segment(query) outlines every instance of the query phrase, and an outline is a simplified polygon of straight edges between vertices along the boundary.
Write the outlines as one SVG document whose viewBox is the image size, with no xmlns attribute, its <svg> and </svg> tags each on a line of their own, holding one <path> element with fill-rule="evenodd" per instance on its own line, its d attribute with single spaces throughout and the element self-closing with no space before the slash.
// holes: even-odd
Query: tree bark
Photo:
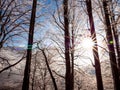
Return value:
<svg viewBox="0 0 120 90">
<path fill-rule="evenodd" d="M 91 37 L 92 35 L 92 40 L 94 40 L 94 44 L 95 43 L 93 47 L 93 53 L 95 64 L 96 80 L 97 80 L 97 89 L 99 90 L 103 90 L 103 83 L 102 79 L 101 70 L 100 62 L 98 52 L 97 40 L 96 35 L 94 24 L 93 16 L 92 13 L 92 9 L 91 0 L 86 0 L 87 10 L 89 18 L 90 27 Z"/>
<path fill-rule="evenodd" d="M 24 76 L 23 81 L 22 90 L 29 90 L 29 82 L 30 74 L 31 64 L 32 50 L 33 40 L 34 32 L 34 28 L 35 20 L 36 12 L 37 0 L 33 0 L 32 12 L 31 15 L 30 26 L 29 31 L 28 44 L 27 52 L 26 63 L 24 72 Z"/>
<path fill-rule="evenodd" d="M 118 71 L 116 59 L 114 47 L 114 44 L 113 39 L 111 26 L 109 17 L 108 8 L 107 1 L 105 0 L 103 0 L 103 7 L 105 16 L 106 30 L 105 28 L 106 32 L 106 33 L 108 44 L 109 54 L 111 66 L 113 78 L 114 84 L 114 90 L 119 90 L 120 88 L 119 74 Z"/>
<path fill-rule="evenodd" d="M 72 46 L 71 50 L 72 48 L 71 53 L 71 90 L 74 90 L 74 29 L 72 29 Z"/>
<path fill-rule="evenodd" d="M 68 9 L 68 0 L 64 0 L 63 2 L 64 16 L 64 34 L 65 42 L 64 40 L 65 46 L 65 57 L 66 65 L 66 69 L 65 82 L 65 86 L 66 90 L 72 90 L 70 86 L 71 86 L 71 72 L 70 59 L 70 40 L 69 27 L 69 22 Z"/>
<path fill-rule="evenodd" d="M 35 78 L 37 66 L 36 64 L 37 62 L 37 57 L 38 51 L 35 56 L 35 60 L 33 72 L 32 83 L 31 87 L 32 89 L 33 90 L 34 90 Z"/>
<path fill-rule="evenodd" d="M 75 43 L 74 45 L 75 37 L 75 32 L 74 34 L 75 28 L 75 22 L 74 24 L 75 20 L 75 6 L 74 8 L 75 4 L 75 1 L 73 0 L 72 3 L 73 12 L 72 19 L 72 25 L 71 30 L 72 28 L 71 35 L 72 33 L 71 40 L 72 38 L 71 42 L 72 46 L 71 44 L 71 89 L 74 90 L 74 57 L 75 49 L 74 51 Z"/>
</svg>

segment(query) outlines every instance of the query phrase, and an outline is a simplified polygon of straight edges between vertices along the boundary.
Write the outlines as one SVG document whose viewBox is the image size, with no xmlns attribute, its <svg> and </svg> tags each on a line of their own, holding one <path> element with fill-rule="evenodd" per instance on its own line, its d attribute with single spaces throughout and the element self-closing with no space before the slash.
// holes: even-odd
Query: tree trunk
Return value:
<svg viewBox="0 0 120 90">
<path fill-rule="evenodd" d="M 56 82 L 51 70 L 50 65 L 49 67 L 48 59 L 47 58 L 44 50 L 41 50 L 45 59 L 46 64 L 51 77 L 55 90 L 58 90 Z"/>
<path fill-rule="evenodd" d="M 27 52 L 26 63 L 24 72 L 24 76 L 23 81 L 22 90 L 29 90 L 29 84 L 30 72 L 31 64 L 32 50 L 33 40 L 34 30 L 35 18 L 36 12 L 37 0 L 33 0 L 32 12 L 31 15 L 30 26 L 29 31 L 28 44 Z"/>
<path fill-rule="evenodd" d="M 64 32 L 65 42 L 64 40 L 65 46 L 65 57 L 66 65 L 66 69 L 65 82 L 65 86 L 66 90 L 72 90 L 70 86 L 71 86 L 71 72 L 70 59 L 70 40 L 69 27 L 69 22 L 68 9 L 68 0 L 64 0 L 63 2 L 64 16 Z"/>
<path fill-rule="evenodd" d="M 31 85 L 32 90 L 34 90 L 35 78 L 37 65 L 36 66 L 37 60 L 37 53 L 36 53 L 34 66 L 33 72 L 32 83 L 32 87 Z"/>
<path fill-rule="evenodd" d="M 74 8 L 75 4 L 75 1 L 73 0 L 72 3 L 72 13 L 73 11 L 72 15 L 73 13 L 72 18 L 72 25 L 71 30 L 72 28 L 71 35 L 72 33 L 71 40 L 72 38 L 71 42 L 72 46 L 71 44 L 71 90 L 74 90 L 74 51 L 75 53 L 74 49 L 75 45 L 74 42 L 75 38 L 74 40 L 75 34 L 74 35 L 75 27 L 75 22 L 74 24 L 75 20 L 75 6 Z"/>
<path fill-rule="evenodd" d="M 120 86 L 119 75 L 117 65 L 116 58 L 115 54 L 114 45 L 113 39 L 111 26 L 109 17 L 108 8 L 107 1 L 105 0 L 103 0 L 103 7 L 105 16 L 106 30 L 105 28 L 106 32 L 106 33 L 108 44 L 109 53 L 111 66 L 112 70 L 113 79 L 114 83 L 114 90 L 120 90 Z"/>
<path fill-rule="evenodd" d="M 2 17 L 2 11 L 1 0 L 0 1 L 0 24 L 1 26 Z M 1 30 L 1 27 L 0 28 Z"/>
<path fill-rule="evenodd" d="M 87 10 L 89 18 L 90 28 L 91 35 L 93 40 L 94 40 L 95 45 L 93 47 L 93 53 L 95 64 L 96 80 L 97 80 L 97 89 L 99 90 L 103 90 L 103 83 L 102 79 L 101 70 L 100 62 L 98 52 L 97 42 L 95 29 L 94 24 L 92 12 L 92 9 L 91 0 L 86 0 Z"/>
<path fill-rule="evenodd" d="M 72 59 L 71 63 L 72 61 L 71 66 L 71 90 L 74 90 L 74 29 L 72 29 L 72 46 L 71 50 L 72 48 L 71 53 L 71 61 Z"/>
<path fill-rule="evenodd" d="M 117 56 L 117 61 L 118 65 L 119 75 L 120 77 L 120 56 L 119 43 L 119 38 L 117 29 L 115 20 L 114 9 L 112 4 L 110 9 L 111 11 L 111 20 L 112 26 L 111 24 L 112 28 L 113 34 L 115 40 L 115 44 Z M 112 3 L 112 0 L 109 1 Z M 119 77 L 119 79 L 120 79 L 120 78 Z"/>
<path fill-rule="evenodd" d="M 3 47 L 3 43 L 1 39 L 2 33 L 2 27 L 1 29 L 2 25 L 2 9 L 1 0 L 0 1 L 0 49 Z"/>
</svg>

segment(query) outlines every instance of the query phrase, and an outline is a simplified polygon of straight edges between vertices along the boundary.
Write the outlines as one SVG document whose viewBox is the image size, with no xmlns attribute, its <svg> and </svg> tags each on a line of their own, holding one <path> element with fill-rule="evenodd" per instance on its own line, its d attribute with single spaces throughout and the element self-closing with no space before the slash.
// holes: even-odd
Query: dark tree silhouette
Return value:
<svg viewBox="0 0 120 90">
<path fill-rule="evenodd" d="M 49 65 L 48 59 L 44 50 L 45 49 L 41 50 L 43 55 L 45 59 L 45 62 L 46 64 L 51 77 L 54 87 L 55 90 L 58 90 L 56 82 L 51 70 L 50 66 Z"/>
<path fill-rule="evenodd" d="M 24 76 L 23 81 L 22 90 L 29 90 L 29 84 L 30 72 L 31 64 L 32 50 L 33 41 L 34 29 L 35 20 L 36 12 L 37 0 L 33 0 L 32 12 L 31 15 L 30 26 L 29 31 L 28 44 L 27 52 L 26 63 L 24 72 Z"/>
<path fill-rule="evenodd" d="M 95 64 L 95 70 L 96 74 L 97 86 L 98 90 L 103 90 L 103 83 L 102 79 L 101 70 L 100 62 L 98 52 L 97 41 L 95 29 L 94 24 L 92 12 L 92 9 L 91 0 L 86 0 L 87 11 L 88 13 L 89 18 L 90 28 L 91 36 L 94 41 L 95 45 L 94 43 L 93 49 L 93 53 Z"/>
<path fill-rule="evenodd" d="M 74 90 L 74 63 L 75 57 L 74 59 L 75 55 L 75 22 L 74 24 L 75 20 L 75 1 L 73 0 L 72 5 L 73 5 L 72 10 L 73 10 L 72 21 L 72 25 L 71 29 L 72 27 L 71 35 L 72 33 L 71 37 L 72 41 L 71 39 L 71 89 Z"/>
<path fill-rule="evenodd" d="M 119 90 L 120 89 L 120 85 L 119 76 L 117 65 L 115 52 L 114 48 L 114 44 L 113 39 L 111 26 L 109 17 L 108 4 L 106 0 L 103 0 L 103 7 L 105 16 L 106 30 L 105 28 L 106 32 L 107 40 L 108 43 L 106 44 L 108 44 L 109 54 L 111 66 L 113 78 L 114 84 L 114 90 Z"/>
<path fill-rule="evenodd" d="M 118 34 L 117 25 L 115 19 L 114 8 L 113 7 L 112 0 L 110 0 L 111 6 L 110 5 L 110 10 L 111 14 L 110 12 L 111 17 L 111 21 L 112 25 L 111 25 L 113 33 L 114 38 L 115 40 L 115 44 L 117 56 L 117 59 L 116 57 L 118 64 L 119 75 L 120 77 L 120 56 L 119 43 L 119 38 Z"/>
<path fill-rule="evenodd" d="M 65 46 L 65 59 L 66 65 L 66 69 L 65 82 L 66 90 L 72 90 L 70 86 L 71 86 L 71 71 L 70 58 L 70 39 L 69 26 L 69 22 L 68 9 L 68 0 L 64 0 L 63 2 L 64 16 L 64 34 L 65 42 L 64 40 Z"/>
</svg>

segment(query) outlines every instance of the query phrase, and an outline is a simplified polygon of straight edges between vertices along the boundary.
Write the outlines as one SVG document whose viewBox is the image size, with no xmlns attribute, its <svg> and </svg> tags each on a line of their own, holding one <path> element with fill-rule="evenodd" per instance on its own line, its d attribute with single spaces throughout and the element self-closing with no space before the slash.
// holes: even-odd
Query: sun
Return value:
<svg viewBox="0 0 120 90">
<path fill-rule="evenodd" d="M 83 39 L 81 43 L 83 48 L 86 49 L 92 49 L 94 45 L 94 43 L 92 39 L 89 37 L 87 37 Z"/>
</svg>

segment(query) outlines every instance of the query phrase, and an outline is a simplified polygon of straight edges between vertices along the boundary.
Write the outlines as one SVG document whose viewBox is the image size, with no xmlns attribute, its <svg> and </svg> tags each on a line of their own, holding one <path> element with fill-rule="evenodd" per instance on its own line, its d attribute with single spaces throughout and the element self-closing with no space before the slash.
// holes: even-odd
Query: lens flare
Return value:
<svg viewBox="0 0 120 90">
<path fill-rule="evenodd" d="M 92 39 L 88 37 L 86 39 L 85 37 L 82 41 L 82 43 L 81 43 L 83 48 L 88 49 L 92 49 L 94 45 L 94 43 Z"/>
</svg>

